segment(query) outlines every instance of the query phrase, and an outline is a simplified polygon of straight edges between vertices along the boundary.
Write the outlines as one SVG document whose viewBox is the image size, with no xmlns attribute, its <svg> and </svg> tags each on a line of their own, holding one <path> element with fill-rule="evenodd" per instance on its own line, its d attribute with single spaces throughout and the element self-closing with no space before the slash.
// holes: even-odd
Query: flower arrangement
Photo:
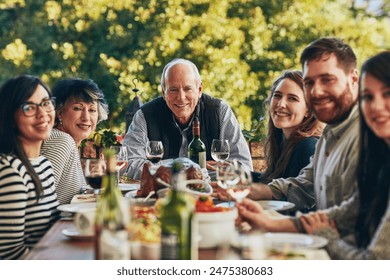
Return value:
<svg viewBox="0 0 390 280">
<path fill-rule="evenodd" d="M 110 146 L 121 145 L 117 140 L 116 133 L 113 131 L 109 129 L 102 129 L 98 131 L 94 131 L 85 141 L 89 141 L 94 143 L 95 147 L 104 148 L 109 148 Z"/>
<path fill-rule="evenodd" d="M 81 157 L 86 158 L 97 158 L 101 154 L 102 150 L 111 146 L 116 146 L 121 144 L 123 137 L 121 140 L 122 135 L 118 135 L 113 131 L 109 129 L 101 129 L 96 131 L 95 131 L 86 139 L 81 143 L 80 148 Z"/>
</svg>

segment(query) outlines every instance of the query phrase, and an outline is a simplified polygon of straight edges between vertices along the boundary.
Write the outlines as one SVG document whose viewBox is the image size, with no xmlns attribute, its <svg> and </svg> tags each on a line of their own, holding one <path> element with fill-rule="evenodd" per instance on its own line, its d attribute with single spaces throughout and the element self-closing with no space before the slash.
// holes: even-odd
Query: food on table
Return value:
<svg viewBox="0 0 390 280">
<path fill-rule="evenodd" d="M 141 183 L 140 188 L 137 192 L 137 197 L 145 197 L 152 191 L 156 191 L 154 197 L 157 197 L 157 191 L 163 188 L 167 188 L 162 183 L 158 182 L 157 177 L 161 180 L 170 185 L 171 183 L 171 168 L 167 166 L 159 166 L 155 173 L 152 176 L 150 169 L 152 165 L 150 162 L 146 162 L 143 167 L 141 178 Z M 202 179 L 203 177 L 202 173 L 200 169 L 194 166 L 189 166 L 185 171 L 187 175 L 187 180 L 194 179 Z M 204 186 L 200 184 L 191 184 L 187 186 L 191 189 L 202 192 L 202 190 L 205 191 Z"/>
<path fill-rule="evenodd" d="M 199 196 L 196 202 L 196 212 L 221 212 L 230 211 L 231 209 L 232 208 L 217 206 L 215 206 L 213 200 L 211 196 L 207 196 L 203 195 L 201 196 Z"/>
<path fill-rule="evenodd" d="M 128 177 L 126 173 L 125 173 L 121 175 L 120 180 L 121 183 L 131 184 L 135 184 L 140 183 L 140 180 L 133 179 L 129 177 Z"/>
<path fill-rule="evenodd" d="M 135 206 L 132 215 L 132 220 L 128 226 L 128 230 L 132 241 L 137 241 L 147 243 L 160 243 L 161 239 L 161 228 L 159 220 L 157 218 L 153 207 L 143 207 Z"/>
<path fill-rule="evenodd" d="M 306 259 L 306 255 L 302 253 L 286 250 L 284 250 L 270 249 L 267 255 L 269 259 L 287 260 L 288 259 Z"/>
</svg>

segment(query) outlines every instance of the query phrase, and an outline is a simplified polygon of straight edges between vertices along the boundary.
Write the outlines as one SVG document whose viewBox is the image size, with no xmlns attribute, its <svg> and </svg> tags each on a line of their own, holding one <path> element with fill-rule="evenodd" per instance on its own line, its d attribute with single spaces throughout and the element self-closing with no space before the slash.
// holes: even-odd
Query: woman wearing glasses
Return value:
<svg viewBox="0 0 390 280">
<path fill-rule="evenodd" d="M 51 163 L 44 157 L 40 155 L 40 150 L 43 140 L 48 138 L 54 123 L 54 101 L 48 88 L 40 79 L 32 76 L 24 75 L 6 81 L 0 89 L 0 259 L 22 259 L 44 234 L 56 219 L 58 202 L 55 190 L 55 182 Z"/>
<path fill-rule="evenodd" d="M 80 161 L 80 156 L 78 150 L 80 143 L 90 135 L 95 129 L 98 122 L 107 119 L 108 109 L 103 93 L 96 84 L 91 80 L 83 80 L 76 78 L 60 80 L 53 88 L 53 95 L 56 99 L 56 115 L 54 129 L 48 139 L 44 143 L 42 147 L 42 154 L 51 161 L 53 165 L 57 188 L 57 194 L 60 204 L 69 204 L 74 196 L 79 193 L 81 188 L 87 186 Z"/>
</svg>

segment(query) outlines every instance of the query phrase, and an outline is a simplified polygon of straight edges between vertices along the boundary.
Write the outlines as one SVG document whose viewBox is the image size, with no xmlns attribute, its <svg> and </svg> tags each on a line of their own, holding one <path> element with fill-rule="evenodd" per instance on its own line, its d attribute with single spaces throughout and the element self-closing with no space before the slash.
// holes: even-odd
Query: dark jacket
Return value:
<svg viewBox="0 0 390 280">
<path fill-rule="evenodd" d="M 146 119 L 149 141 L 163 141 L 164 153 L 163 159 L 174 158 L 178 158 L 182 139 L 180 129 L 174 121 L 172 112 L 171 111 L 162 97 L 159 97 L 145 104 L 141 108 Z M 200 123 L 201 139 L 206 146 L 206 150 L 207 160 L 212 160 L 211 153 L 211 145 L 213 139 L 219 139 L 220 133 L 220 119 L 219 115 L 221 100 L 217 99 L 203 93 L 199 103 L 199 117 Z M 190 143 L 193 137 L 192 134 L 192 122 L 187 132 L 188 143 Z"/>
</svg>

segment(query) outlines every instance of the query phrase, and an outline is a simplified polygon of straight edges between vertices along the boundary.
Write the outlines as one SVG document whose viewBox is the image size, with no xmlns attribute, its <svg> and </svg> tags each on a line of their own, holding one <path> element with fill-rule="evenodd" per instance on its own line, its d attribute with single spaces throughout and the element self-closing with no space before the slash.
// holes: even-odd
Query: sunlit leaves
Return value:
<svg viewBox="0 0 390 280">
<path fill-rule="evenodd" d="M 41 76 L 51 85 L 60 79 L 71 76 L 94 79 L 104 91 L 110 106 L 109 120 L 101 125 L 124 127 L 124 115 L 126 107 L 134 96 L 134 79 L 138 80 L 137 84 L 142 100 L 147 101 L 161 94 L 159 86 L 162 67 L 173 58 L 182 57 L 192 60 L 200 69 L 206 93 L 222 98 L 232 106 L 243 128 L 250 129 L 251 119 L 257 119 L 264 114 L 263 100 L 269 92 L 272 82 L 282 70 L 290 68 L 300 69 L 299 60 L 300 53 L 308 43 L 322 36 L 339 36 L 353 46 L 360 63 L 379 50 L 389 48 L 390 36 L 389 19 L 385 17 L 389 10 L 386 5 L 381 16 L 375 16 L 360 6 L 355 6 L 356 0 L 140 0 L 44 0 L 34 1 L 2 0 L 0 6 L 0 81 L 19 73 L 27 72 Z"/>
<path fill-rule="evenodd" d="M 28 46 L 24 44 L 22 40 L 19 38 L 13 42 L 5 46 L 5 47 L 1 52 L 2 55 L 5 60 L 9 60 L 10 61 L 17 66 L 23 66 L 27 67 L 31 66 L 32 62 L 31 60 L 32 50 L 28 49 Z"/>
<path fill-rule="evenodd" d="M 0 9 L 7 9 L 16 8 L 14 7 L 18 6 L 22 7 L 26 5 L 24 0 L 3 0 L 0 4 Z"/>
</svg>

